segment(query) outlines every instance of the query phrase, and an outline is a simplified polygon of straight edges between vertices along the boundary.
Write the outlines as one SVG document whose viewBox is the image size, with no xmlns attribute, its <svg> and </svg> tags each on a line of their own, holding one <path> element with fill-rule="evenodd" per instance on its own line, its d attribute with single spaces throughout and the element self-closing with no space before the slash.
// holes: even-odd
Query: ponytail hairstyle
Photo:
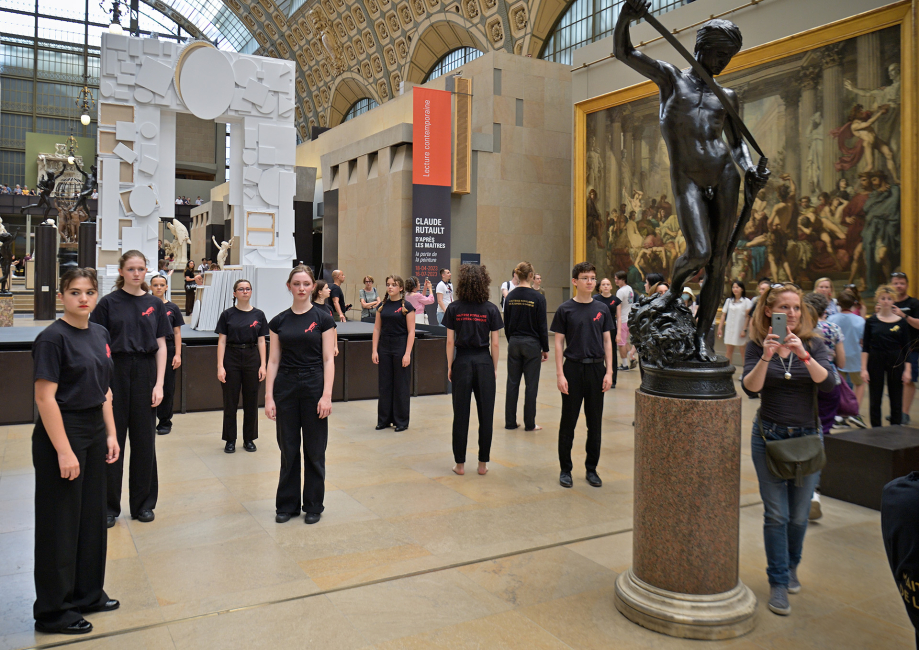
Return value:
<svg viewBox="0 0 919 650">
<path fill-rule="evenodd" d="M 143 260 L 146 266 L 147 261 L 145 255 L 140 251 L 133 249 L 127 251 L 119 258 L 118 265 L 120 270 L 124 269 L 125 265 L 129 259 L 136 258 Z M 123 289 L 124 285 L 124 278 L 120 273 L 116 280 L 115 285 L 117 289 Z M 141 286 L 142 291 L 149 292 L 150 288 L 146 281 L 142 281 Z"/>
<path fill-rule="evenodd" d="M 233 304 L 235 307 L 237 299 L 235 293 L 238 287 L 241 283 L 245 283 L 249 284 L 251 290 L 251 282 L 246 279 L 242 278 L 234 282 L 233 288 Z"/>
<path fill-rule="evenodd" d="M 393 274 L 386 277 L 384 284 L 389 282 L 391 279 L 401 290 L 401 306 L 402 304 L 401 313 L 404 315 L 408 313 L 405 303 L 406 284 L 400 276 Z M 377 309 L 378 312 L 382 312 L 382 310 L 390 300 L 388 289 L 387 289 L 384 295 L 383 301 L 382 301 Z"/>
<path fill-rule="evenodd" d="M 84 278 L 89 280 L 94 290 L 98 292 L 98 281 L 95 269 L 89 268 L 76 268 L 67 271 L 60 277 L 60 293 L 64 294 L 71 284 L 78 279 Z"/>
<path fill-rule="evenodd" d="M 315 282 L 313 291 L 311 295 L 311 300 L 315 303 L 320 297 L 320 292 L 328 286 L 325 280 L 320 279 Z"/>
<path fill-rule="evenodd" d="M 529 262 L 524 261 L 517 265 L 514 270 L 514 275 L 517 277 L 518 281 L 531 281 L 535 274 L 533 267 Z"/>
</svg>

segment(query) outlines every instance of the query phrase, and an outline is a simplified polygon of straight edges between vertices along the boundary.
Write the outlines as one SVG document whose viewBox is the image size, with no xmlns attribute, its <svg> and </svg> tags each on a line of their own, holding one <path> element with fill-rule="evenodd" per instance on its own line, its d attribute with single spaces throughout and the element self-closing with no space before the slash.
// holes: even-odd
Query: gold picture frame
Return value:
<svg viewBox="0 0 919 650">
<path fill-rule="evenodd" d="M 873 10 L 740 52 L 722 74 L 726 75 L 890 27 L 899 27 L 900 41 L 901 97 L 900 186 L 901 197 L 900 210 L 900 267 L 912 277 L 919 279 L 919 162 L 919 146 L 917 128 L 919 121 L 919 79 L 919 51 L 917 47 L 917 26 L 919 22 L 919 0 L 905 0 L 879 9 Z M 588 259 L 587 197 L 587 119 L 591 114 L 656 95 L 658 90 L 652 82 L 648 81 L 576 103 L 574 109 L 574 127 L 575 131 L 572 252 L 575 263 Z"/>
</svg>

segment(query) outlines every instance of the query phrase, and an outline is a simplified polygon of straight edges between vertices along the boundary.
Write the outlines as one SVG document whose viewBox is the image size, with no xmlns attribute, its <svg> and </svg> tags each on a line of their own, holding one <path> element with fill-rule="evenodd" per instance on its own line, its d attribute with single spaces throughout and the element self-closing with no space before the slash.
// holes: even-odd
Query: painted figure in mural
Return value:
<svg viewBox="0 0 919 650">
<path fill-rule="evenodd" d="M 590 241 L 595 239 L 598 246 L 602 247 L 602 233 L 603 229 L 602 218 L 597 205 L 597 200 L 598 196 L 596 190 L 591 189 L 588 194 L 586 216 L 587 214 L 587 240 Z"/>
<path fill-rule="evenodd" d="M 615 30 L 615 57 L 653 81 L 660 89 L 660 126 L 671 160 L 671 182 L 678 220 L 686 242 L 686 251 L 674 263 L 671 289 L 660 299 L 671 305 L 680 297 L 684 283 L 704 268 L 708 279 L 701 289 L 694 341 L 696 357 L 702 360 L 715 360 L 714 352 L 707 349 L 705 340 L 718 310 L 724 289 L 722 279 L 735 243 L 731 239 L 738 222 L 744 223 L 750 214 L 755 197 L 768 181 L 768 170 L 760 173 L 752 160 L 738 128 L 730 119 L 724 106 L 694 70 L 684 72 L 669 63 L 655 60 L 638 51 L 629 40 L 630 21 L 646 16 L 651 3 L 643 0 L 625 0 Z M 739 29 L 729 21 L 715 19 L 704 24 L 697 32 L 695 58 L 711 76 L 720 74 L 743 45 Z M 745 172 L 745 205 L 738 220 L 737 207 L 741 179 L 735 164 Z M 735 110 L 740 108 L 737 95 L 730 89 L 724 89 Z"/>
<path fill-rule="evenodd" d="M 54 207 L 51 202 L 50 198 L 55 188 L 56 181 L 60 173 L 56 174 L 49 170 L 43 179 L 39 179 L 37 186 L 39 193 L 39 199 L 37 203 L 24 206 L 20 208 L 21 214 L 32 208 L 44 206 L 43 218 L 47 218 L 50 211 Z"/>
<path fill-rule="evenodd" d="M 864 204 L 865 218 L 865 227 L 862 233 L 862 239 L 866 269 L 866 280 L 869 291 L 874 291 L 891 273 L 900 263 L 900 186 L 889 182 L 887 174 L 883 171 L 874 171 L 869 174 L 873 190 Z"/>
<path fill-rule="evenodd" d="M 843 82 L 845 88 L 857 96 L 861 97 L 870 111 L 882 106 L 887 105 L 888 111 L 876 122 L 876 129 L 879 136 L 888 143 L 893 151 L 899 153 L 900 133 L 900 91 L 901 85 L 900 64 L 892 63 L 886 69 L 891 81 L 889 85 L 880 87 L 876 89 L 864 89 L 856 87 L 851 81 L 847 80 Z"/>
<path fill-rule="evenodd" d="M 811 191 L 818 192 L 820 189 L 824 144 L 822 121 L 822 113 L 816 112 L 811 118 L 810 124 L 807 131 L 807 149 L 806 168 L 805 178 Z"/>
<path fill-rule="evenodd" d="M 850 111 L 847 123 L 841 127 L 833 130 L 830 135 L 837 140 L 841 155 L 835 165 L 836 171 L 847 171 L 863 160 L 866 170 L 874 170 L 879 159 L 875 155 L 875 151 L 886 160 L 886 165 L 895 184 L 899 182 L 894 154 L 888 143 L 879 137 L 873 125 L 891 109 L 888 105 L 882 105 L 873 113 L 867 110 L 860 104 L 855 104 Z M 854 138 L 856 143 L 849 148 L 847 142 Z"/>
<path fill-rule="evenodd" d="M 590 146 L 587 155 L 587 186 L 590 188 L 599 188 L 600 182 L 603 172 L 603 163 L 595 137 L 591 137 Z"/>
</svg>

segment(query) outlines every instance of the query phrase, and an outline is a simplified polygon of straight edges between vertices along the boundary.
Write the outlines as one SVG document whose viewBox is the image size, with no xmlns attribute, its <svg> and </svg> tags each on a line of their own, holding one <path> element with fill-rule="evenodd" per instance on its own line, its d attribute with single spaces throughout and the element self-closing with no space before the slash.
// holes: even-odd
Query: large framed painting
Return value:
<svg viewBox="0 0 919 650">
<path fill-rule="evenodd" d="M 772 176 L 767 187 L 761 191 L 731 259 L 724 282 L 739 279 L 752 289 L 759 277 L 794 282 L 809 291 L 818 278 L 830 277 L 837 291 L 852 283 L 867 297 L 896 270 L 906 270 L 917 282 L 917 180 L 916 50 L 909 27 L 910 3 L 904 2 L 739 53 L 718 81 L 739 94 L 743 119 L 767 155 Z M 602 276 L 626 270 L 629 284 L 641 290 L 646 274 L 657 271 L 667 277 L 685 245 L 670 190 L 670 160 L 659 130 L 657 88 L 648 82 L 576 104 L 575 201 L 574 258 L 594 262 Z"/>
</svg>

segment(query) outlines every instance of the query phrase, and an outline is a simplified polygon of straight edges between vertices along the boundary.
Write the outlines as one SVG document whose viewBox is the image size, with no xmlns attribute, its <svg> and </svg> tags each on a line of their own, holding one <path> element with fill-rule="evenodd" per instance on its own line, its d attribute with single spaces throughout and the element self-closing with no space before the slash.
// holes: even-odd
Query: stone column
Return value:
<svg viewBox="0 0 919 650">
<path fill-rule="evenodd" d="M 625 193 L 630 193 L 633 187 L 632 171 L 634 166 L 633 159 L 633 148 L 629 136 L 631 129 L 633 117 L 629 112 L 622 116 L 621 124 L 622 138 L 622 158 L 624 162 L 624 168 L 620 174 L 622 185 L 622 190 L 620 197 Z M 624 203 L 621 197 L 618 203 Z"/>
<path fill-rule="evenodd" d="M 843 44 L 837 43 L 826 47 L 822 49 L 823 115 L 824 150 L 821 174 L 821 186 L 814 191 L 830 191 L 834 188 L 839 174 L 835 169 L 834 165 L 840 154 L 836 141 L 831 137 L 830 132 L 842 126 L 844 122 L 845 114 L 842 106 L 844 89 L 842 82 L 842 52 Z"/>
<path fill-rule="evenodd" d="M 633 127 L 631 135 L 631 144 L 633 151 L 632 156 L 633 164 L 632 168 L 633 184 L 633 189 L 641 190 L 648 193 L 648 188 L 642 187 L 641 179 L 642 161 L 642 140 L 645 128 L 640 119 L 635 119 L 633 122 Z"/>
<path fill-rule="evenodd" d="M 645 392 L 644 385 L 636 394 L 633 565 L 616 580 L 616 608 L 632 622 L 658 632 L 681 638 L 713 640 L 733 638 L 751 631 L 755 627 L 756 597 L 739 579 L 739 526 L 741 423 L 741 398 L 736 395 L 704 400 L 704 382 L 698 386 L 699 398 L 671 397 Z M 732 389 L 732 366 L 727 374 L 728 388 Z"/>
<path fill-rule="evenodd" d="M 661 190 L 660 177 L 660 142 L 662 138 L 659 126 L 659 119 L 656 113 L 655 114 L 646 116 L 643 121 L 648 135 L 649 161 L 648 187 L 644 190 L 652 196 L 649 198 L 659 198 L 659 194 Z M 652 216 L 656 219 L 656 214 Z"/>
<path fill-rule="evenodd" d="M 799 107 L 800 90 L 796 86 L 791 79 L 790 82 L 780 94 L 785 107 L 785 127 L 784 131 L 785 171 L 790 174 L 797 184 L 806 187 L 802 183 L 800 159 L 800 150 Z"/>
<path fill-rule="evenodd" d="M 876 31 L 860 36 L 856 38 L 857 56 L 857 67 L 856 86 L 861 89 L 868 90 L 874 90 L 882 85 L 884 77 L 882 67 L 881 54 L 880 33 Z M 860 101 L 865 102 L 866 98 L 861 98 Z M 869 109 L 875 106 L 865 106 Z"/>
<path fill-rule="evenodd" d="M 610 149 L 611 154 L 608 164 L 607 174 L 610 181 L 610 209 L 619 207 L 622 202 L 622 152 L 622 115 L 617 109 L 612 116 L 610 142 Z"/>
<path fill-rule="evenodd" d="M 800 178 L 794 180 L 809 192 L 816 192 L 816 188 L 809 183 L 807 171 L 807 164 L 809 153 L 809 141 L 808 137 L 811 121 L 816 111 L 817 101 L 816 90 L 821 74 L 820 68 L 810 67 L 800 70 L 798 82 L 801 90 L 799 105 L 799 132 L 800 154 L 799 162 L 802 173 Z M 822 165 L 822 155 L 820 161 Z"/>
</svg>

